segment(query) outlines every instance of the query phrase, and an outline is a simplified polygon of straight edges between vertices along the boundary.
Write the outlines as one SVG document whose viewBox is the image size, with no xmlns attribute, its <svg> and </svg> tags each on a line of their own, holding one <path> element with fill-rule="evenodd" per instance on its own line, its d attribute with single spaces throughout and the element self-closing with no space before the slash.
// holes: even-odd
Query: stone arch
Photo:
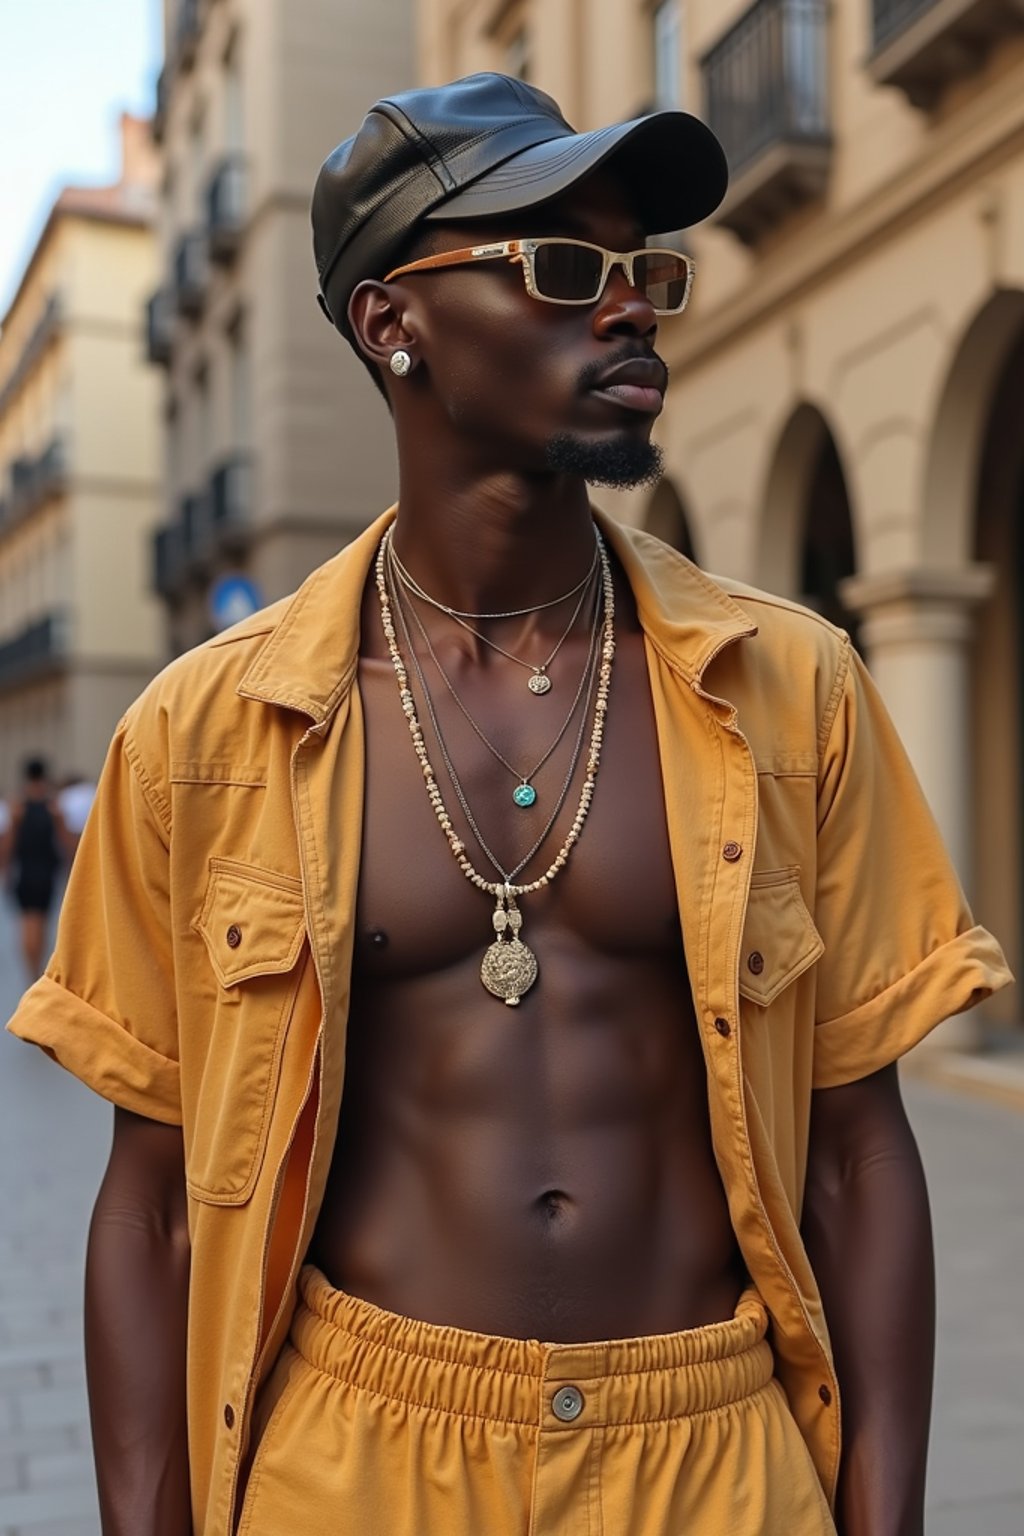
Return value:
<svg viewBox="0 0 1024 1536">
<path fill-rule="evenodd" d="M 692 522 L 688 517 L 681 497 L 672 479 L 666 475 L 659 483 L 651 495 L 643 514 L 642 525 L 644 529 L 678 550 L 694 562 L 698 563 L 692 532 Z"/>
<path fill-rule="evenodd" d="M 806 400 L 795 408 L 781 432 L 769 470 L 759 530 L 759 545 L 755 581 L 766 589 L 803 602 L 847 628 L 855 629 L 855 618 L 844 607 L 839 596 L 839 584 L 856 569 L 855 534 L 847 480 L 833 432 L 821 410 Z"/>
<path fill-rule="evenodd" d="M 1024 332 L 1024 291 L 1004 288 L 992 296 L 969 323 L 959 343 L 941 389 L 927 454 L 922 510 L 921 555 L 925 565 L 958 566 L 970 561 L 973 554 L 979 481 L 994 402 L 1015 348 Z"/>
<path fill-rule="evenodd" d="M 1003 943 L 1011 966 L 1019 973 L 1024 954 L 1024 440 L 1020 431 L 1021 401 L 1024 397 L 1024 309 L 1009 348 L 1001 347 L 1001 367 L 986 400 L 987 414 L 980 434 L 971 509 L 971 541 L 967 555 L 991 567 L 994 579 L 991 594 L 976 615 L 971 664 L 970 710 L 973 870 L 971 894 L 980 920 L 993 928 Z M 989 1004 L 985 1016 L 1003 1023 L 1016 1022 L 1020 1001 L 999 996 Z"/>
</svg>

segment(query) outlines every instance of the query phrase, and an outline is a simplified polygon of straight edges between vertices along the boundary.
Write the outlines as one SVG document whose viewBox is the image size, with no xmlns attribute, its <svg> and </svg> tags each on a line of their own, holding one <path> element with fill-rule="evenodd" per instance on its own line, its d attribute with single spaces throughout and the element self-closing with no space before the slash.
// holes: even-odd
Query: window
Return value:
<svg viewBox="0 0 1024 1536">
<path fill-rule="evenodd" d="M 654 105 L 657 110 L 676 109 L 683 107 L 683 87 L 681 57 L 682 47 L 682 0 L 658 0 L 652 11 L 652 28 L 654 67 Z"/>
</svg>

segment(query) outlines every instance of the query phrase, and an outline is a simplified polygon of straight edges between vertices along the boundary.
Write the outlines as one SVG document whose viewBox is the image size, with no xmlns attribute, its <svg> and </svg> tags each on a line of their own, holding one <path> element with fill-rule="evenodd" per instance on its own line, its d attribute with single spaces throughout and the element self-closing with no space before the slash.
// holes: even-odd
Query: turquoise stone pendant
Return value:
<svg viewBox="0 0 1024 1536">
<path fill-rule="evenodd" d="M 532 786 L 525 782 L 516 787 L 513 796 L 514 802 L 521 808 L 528 808 L 534 805 L 538 796 Z"/>
</svg>

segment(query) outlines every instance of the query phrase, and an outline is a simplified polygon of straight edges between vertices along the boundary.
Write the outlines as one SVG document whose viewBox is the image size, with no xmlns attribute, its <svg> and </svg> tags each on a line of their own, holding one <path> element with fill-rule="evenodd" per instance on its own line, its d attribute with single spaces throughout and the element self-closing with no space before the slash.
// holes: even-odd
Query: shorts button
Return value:
<svg viewBox="0 0 1024 1536">
<path fill-rule="evenodd" d="M 552 1410 L 556 1418 L 562 1422 L 572 1422 L 579 1416 L 583 1409 L 584 1403 L 583 1395 L 577 1387 L 571 1385 L 559 1388 L 552 1400 Z"/>
<path fill-rule="evenodd" d="M 818 1394 L 821 1401 L 825 1406 L 831 1405 L 832 1399 L 832 1393 L 827 1385 L 821 1385 L 818 1390 Z"/>
<path fill-rule="evenodd" d="M 226 934 L 226 941 L 229 947 L 235 949 L 241 944 L 242 938 L 241 930 L 235 923 L 228 927 Z"/>
<path fill-rule="evenodd" d="M 718 1017 L 714 1021 L 714 1027 L 719 1034 L 724 1038 L 728 1037 L 731 1033 L 731 1026 L 726 1018 Z"/>
<path fill-rule="evenodd" d="M 760 975 L 763 973 L 765 966 L 764 958 L 761 952 L 754 950 L 748 957 L 747 965 L 750 971 L 755 975 Z"/>
<path fill-rule="evenodd" d="M 741 845 L 734 841 L 727 841 L 722 850 L 722 857 L 729 862 L 737 862 L 741 857 L 743 851 Z"/>
<path fill-rule="evenodd" d="M 235 1419 L 235 1415 L 233 1407 L 228 1403 L 224 1408 L 224 1422 L 229 1430 L 234 1427 Z"/>
</svg>

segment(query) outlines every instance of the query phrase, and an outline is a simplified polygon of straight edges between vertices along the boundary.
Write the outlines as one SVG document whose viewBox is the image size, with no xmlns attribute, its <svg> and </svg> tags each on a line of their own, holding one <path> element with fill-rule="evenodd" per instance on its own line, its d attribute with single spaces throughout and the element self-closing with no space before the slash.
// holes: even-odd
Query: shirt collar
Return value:
<svg viewBox="0 0 1024 1536">
<path fill-rule="evenodd" d="M 340 552 L 313 572 L 297 592 L 244 675 L 237 690 L 242 697 L 303 711 L 318 725 L 328 721 L 352 684 L 358 663 L 362 596 L 382 535 L 397 515 L 394 505 Z M 642 628 L 656 650 L 691 683 L 698 682 L 710 661 L 726 645 L 758 631 L 748 613 L 718 584 L 672 548 L 644 532 L 623 525 L 595 509 L 595 521 L 621 565 L 633 591 Z"/>
</svg>

